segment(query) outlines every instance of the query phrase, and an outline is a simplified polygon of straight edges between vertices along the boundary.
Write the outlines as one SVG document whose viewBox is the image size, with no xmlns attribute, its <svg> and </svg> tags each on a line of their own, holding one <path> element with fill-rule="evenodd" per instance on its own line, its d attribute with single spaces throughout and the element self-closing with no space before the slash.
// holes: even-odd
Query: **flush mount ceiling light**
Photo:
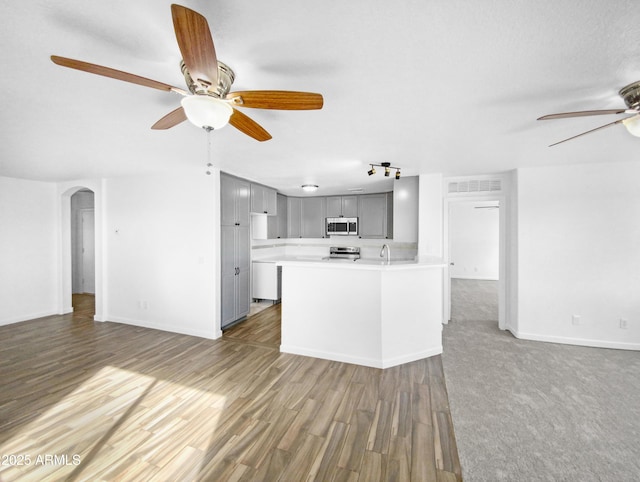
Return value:
<svg viewBox="0 0 640 482">
<path fill-rule="evenodd" d="M 207 95 L 193 95 L 183 97 L 181 103 L 186 116 L 189 121 L 198 127 L 205 128 L 218 129 L 225 126 L 233 113 L 233 109 L 226 101 Z"/>
<path fill-rule="evenodd" d="M 384 176 L 389 178 L 391 169 L 396 169 L 395 178 L 396 180 L 400 179 L 400 168 L 392 166 L 389 162 L 383 162 L 379 164 L 370 164 L 371 169 L 367 172 L 369 176 L 376 174 L 375 166 L 384 168 Z"/>
<path fill-rule="evenodd" d="M 305 184 L 301 186 L 304 191 L 307 192 L 313 192 L 317 190 L 319 186 L 314 184 Z"/>
</svg>

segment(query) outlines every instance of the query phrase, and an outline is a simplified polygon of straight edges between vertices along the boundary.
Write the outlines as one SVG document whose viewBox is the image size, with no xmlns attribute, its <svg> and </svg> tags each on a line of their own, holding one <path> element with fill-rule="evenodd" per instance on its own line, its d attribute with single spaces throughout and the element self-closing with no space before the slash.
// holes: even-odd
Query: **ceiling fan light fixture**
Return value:
<svg viewBox="0 0 640 482">
<path fill-rule="evenodd" d="M 218 129 L 223 127 L 228 123 L 230 118 L 233 113 L 233 109 L 227 102 L 217 98 L 205 95 L 193 95 L 183 97 L 181 103 L 186 116 L 189 121 L 198 127 Z"/>
<path fill-rule="evenodd" d="M 636 137 L 640 137 L 640 114 L 635 116 L 631 117 L 624 120 L 622 122 L 629 133 Z"/>
</svg>

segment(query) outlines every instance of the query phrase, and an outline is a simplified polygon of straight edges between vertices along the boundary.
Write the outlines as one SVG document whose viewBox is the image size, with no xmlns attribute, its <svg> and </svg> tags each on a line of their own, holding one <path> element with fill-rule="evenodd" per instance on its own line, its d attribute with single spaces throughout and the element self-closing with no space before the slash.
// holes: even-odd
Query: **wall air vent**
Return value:
<svg viewBox="0 0 640 482">
<path fill-rule="evenodd" d="M 481 180 L 473 180 L 449 182 L 448 187 L 448 194 L 459 193 L 475 193 L 498 192 L 502 190 L 501 179 L 483 179 Z"/>
</svg>

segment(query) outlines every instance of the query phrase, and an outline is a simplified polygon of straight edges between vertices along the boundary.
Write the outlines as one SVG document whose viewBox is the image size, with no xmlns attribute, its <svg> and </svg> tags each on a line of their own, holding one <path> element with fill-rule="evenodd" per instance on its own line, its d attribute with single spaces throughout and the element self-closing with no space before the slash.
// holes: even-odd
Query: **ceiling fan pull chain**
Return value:
<svg viewBox="0 0 640 482">
<path fill-rule="evenodd" d="M 212 155 L 211 142 L 212 136 L 211 132 L 215 129 L 209 126 L 205 126 L 202 128 L 206 131 L 207 147 L 207 168 L 208 168 L 206 172 L 207 175 L 211 175 L 211 171 L 210 168 L 213 167 L 212 159 Z"/>
</svg>

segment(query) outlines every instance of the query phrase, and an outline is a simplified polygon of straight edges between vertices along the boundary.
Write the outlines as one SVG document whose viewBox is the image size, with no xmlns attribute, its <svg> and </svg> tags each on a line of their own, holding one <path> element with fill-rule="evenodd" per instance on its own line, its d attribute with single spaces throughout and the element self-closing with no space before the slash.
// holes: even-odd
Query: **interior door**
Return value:
<svg viewBox="0 0 640 482">
<path fill-rule="evenodd" d="M 93 210 L 83 210 L 82 215 L 82 292 L 95 294 L 95 223 Z"/>
<path fill-rule="evenodd" d="M 488 201 L 463 201 L 450 203 L 448 215 L 448 255 L 449 265 L 448 274 L 448 310 L 447 319 L 451 320 L 451 302 L 452 278 L 476 280 L 499 280 L 499 250 L 500 246 L 499 201 L 495 200 Z"/>
</svg>

